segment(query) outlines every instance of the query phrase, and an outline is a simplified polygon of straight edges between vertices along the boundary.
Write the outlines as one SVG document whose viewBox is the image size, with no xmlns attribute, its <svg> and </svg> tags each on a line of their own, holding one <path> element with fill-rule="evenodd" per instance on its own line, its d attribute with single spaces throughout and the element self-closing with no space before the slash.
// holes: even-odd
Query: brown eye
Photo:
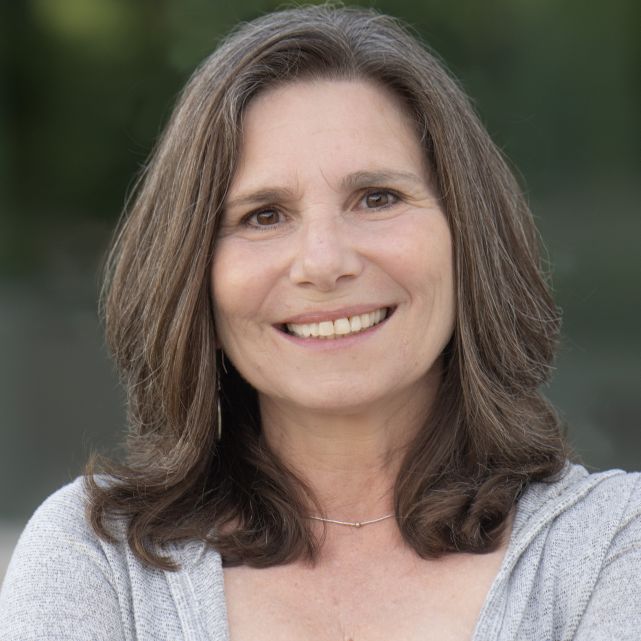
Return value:
<svg viewBox="0 0 641 641">
<path fill-rule="evenodd" d="M 397 201 L 397 197 L 389 191 L 380 190 L 378 191 L 372 191 L 365 195 L 364 200 L 365 207 L 373 209 L 382 208 L 392 205 Z"/>
<path fill-rule="evenodd" d="M 275 225 L 279 223 L 280 221 L 278 212 L 275 210 L 266 210 L 257 212 L 253 216 L 254 224 L 258 226 L 266 226 Z"/>
</svg>

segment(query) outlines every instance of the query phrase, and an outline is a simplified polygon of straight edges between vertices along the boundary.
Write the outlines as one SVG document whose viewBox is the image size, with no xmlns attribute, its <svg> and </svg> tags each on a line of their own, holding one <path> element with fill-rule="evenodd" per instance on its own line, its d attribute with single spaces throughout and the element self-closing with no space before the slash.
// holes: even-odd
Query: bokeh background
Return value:
<svg viewBox="0 0 641 641">
<path fill-rule="evenodd" d="M 207 0 L 8 0 L 0 4 L 0 578 L 17 534 L 33 510 L 50 492 L 78 475 L 91 448 L 110 452 L 125 430 L 123 399 L 103 345 L 96 305 L 102 257 L 132 180 L 142 166 L 187 76 L 231 26 L 277 7 L 276 1 L 240 0 L 230 3 Z M 547 247 L 558 302 L 564 310 L 564 337 L 556 375 L 548 391 L 565 418 L 572 443 L 589 468 L 641 469 L 641 291 L 641 219 L 641 3 L 636 0 L 451 0 L 361 2 L 405 19 L 438 51 L 469 93 L 490 133 L 519 171 Z"/>
</svg>

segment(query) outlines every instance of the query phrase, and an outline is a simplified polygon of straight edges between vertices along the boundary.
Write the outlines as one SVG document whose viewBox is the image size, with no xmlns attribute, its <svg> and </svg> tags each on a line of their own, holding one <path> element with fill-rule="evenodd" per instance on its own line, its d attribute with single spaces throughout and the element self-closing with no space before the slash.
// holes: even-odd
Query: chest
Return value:
<svg viewBox="0 0 641 641">
<path fill-rule="evenodd" d="M 436 561 L 426 561 L 411 555 L 395 555 L 384 559 L 358 564 L 350 561 L 312 568 L 297 565 L 265 569 L 233 568 L 225 569 L 225 589 L 231 641 L 388 641 L 392 639 L 400 641 L 471 641 L 479 614 L 501 561 L 502 553 L 485 555 L 456 555 Z"/>
</svg>

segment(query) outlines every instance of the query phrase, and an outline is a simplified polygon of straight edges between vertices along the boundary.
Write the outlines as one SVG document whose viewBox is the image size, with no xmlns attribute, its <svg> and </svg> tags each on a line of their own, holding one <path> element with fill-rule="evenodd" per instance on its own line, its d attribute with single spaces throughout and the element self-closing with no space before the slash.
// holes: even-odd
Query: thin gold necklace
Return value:
<svg viewBox="0 0 641 641">
<path fill-rule="evenodd" d="M 358 528 L 371 524 L 376 523 L 395 516 L 396 514 L 392 513 L 375 519 L 364 521 L 350 522 L 324 518 L 325 517 L 313 516 L 308 516 L 309 519 L 317 520 L 322 522 Z"/>
</svg>

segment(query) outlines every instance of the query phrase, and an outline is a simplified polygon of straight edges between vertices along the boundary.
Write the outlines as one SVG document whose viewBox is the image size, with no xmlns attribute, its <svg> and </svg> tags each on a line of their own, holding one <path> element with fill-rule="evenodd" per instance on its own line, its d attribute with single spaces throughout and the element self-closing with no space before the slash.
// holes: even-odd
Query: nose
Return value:
<svg viewBox="0 0 641 641">
<path fill-rule="evenodd" d="M 362 257 L 356 247 L 350 231 L 335 218 L 323 217 L 313 221 L 309 221 L 299 229 L 295 255 L 291 263 L 290 278 L 295 284 L 313 287 L 321 291 L 332 291 L 341 280 L 357 277 L 363 269 Z"/>
</svg>

